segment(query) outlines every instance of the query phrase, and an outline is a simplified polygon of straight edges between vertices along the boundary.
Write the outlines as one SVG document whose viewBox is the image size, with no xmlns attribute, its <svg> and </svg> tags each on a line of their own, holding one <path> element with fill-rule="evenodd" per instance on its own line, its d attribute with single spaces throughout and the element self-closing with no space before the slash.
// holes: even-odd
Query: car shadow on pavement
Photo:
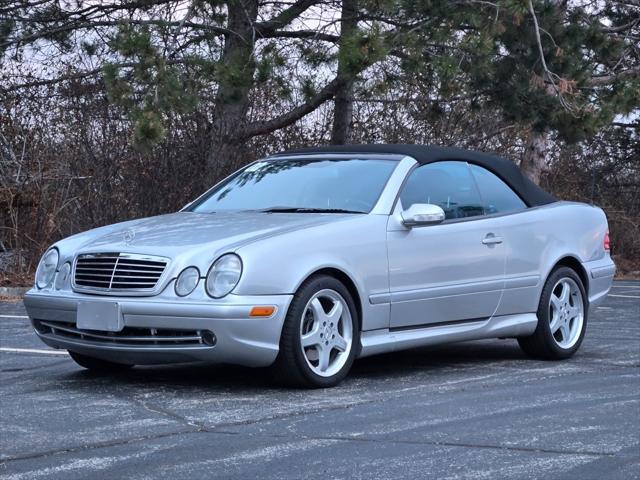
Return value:
<svg viewBox="0 0 640 480">
<path fill-rule="evenodd" d="M 80 368 L 67 375 L 66 379 L 72 381 L 65 386 L 72 389 L 80 384 L 85 385 L 90 384 L 151 387 L 156 386 L 168 389 L 220 390 L 229 389 L 253 391 L 263 389 L 281 388 L 271 376 L 269 369 L 263 368 L 252 368 L 230 365 L 193 363 L 189 364 L 149 366 L 139 366 L 127 371 L 115 374 L 98 374 Z M 508 364 L 513 361 L 526 361 L 527 358 L 514 340 L 491 340 L 432 347 L 425 347 L 369 357 L 357 360 L 345 382 L 391 379 L 395 376 L 401 377 L 411 373 L 440 373 L 449 368 L 457 368 L 481 369 L 496 362 Z"/>
</svg>

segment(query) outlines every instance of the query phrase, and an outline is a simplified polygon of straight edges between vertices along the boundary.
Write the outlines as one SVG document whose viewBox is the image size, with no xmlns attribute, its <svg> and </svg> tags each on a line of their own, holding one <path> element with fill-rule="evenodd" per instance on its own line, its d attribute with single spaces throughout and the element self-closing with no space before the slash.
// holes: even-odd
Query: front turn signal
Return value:
<svg viewBox="0 0 640 480">
<path fill-rule="evenodd" d="M 270 317 L 275 311 L 275 307 L 271 306 L 253 306 L 250 312 L 250 317 Z"/>
</svg>

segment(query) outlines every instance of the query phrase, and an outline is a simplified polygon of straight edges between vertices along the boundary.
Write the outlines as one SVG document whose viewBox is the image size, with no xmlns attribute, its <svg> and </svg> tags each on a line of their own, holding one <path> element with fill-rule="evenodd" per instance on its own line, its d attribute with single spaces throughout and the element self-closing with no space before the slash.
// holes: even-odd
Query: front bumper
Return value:
<svg viewBox="0 0 640 480">
<path fill-rule="evenodd" d="M 41 340 L 51 347 L 68 350 L 115 362 L 137 364 L 153 364 L 201 361 L 236 364 L 250 366 L 268 366 L 274 361 L 278 353 L 281 330 L 292 295 L 260 296 L 243 296 L 229 295 L 223 299 L 206 301 L 201 298 L 193 301 L 180 298 L 91 296 L 70 292 L 43 292 L 33 289 L 25 294 L 24 303 L 28 314 Z M 76 327 L 78 301 L 118 302 L 124 326 L 122 332 L 108 332 L 80 330 Z M 249 317 L 252 306 L 274 306 L 277 310 L 269 317 Z M 216 336 L 214 345 L 199 340 L 203 332 L 211 332 Z M 163 335 L 171 335 L 170 341 Z"/>
</svg>

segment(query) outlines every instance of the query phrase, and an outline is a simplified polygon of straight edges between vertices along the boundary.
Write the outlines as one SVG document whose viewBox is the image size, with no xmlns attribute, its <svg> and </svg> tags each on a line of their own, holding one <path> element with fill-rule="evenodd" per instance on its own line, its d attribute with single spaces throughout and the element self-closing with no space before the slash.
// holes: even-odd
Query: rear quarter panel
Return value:
<svg viewBox="0 0 640 480">
<path fill-rule="evenodd" d="M 601 209 L 587 204 L 571 202 L 558 202 L 502 217 L 502 230 L 507 250 L 505 290 L 496 315 L 535 312 L 546 279 L 558 261 L 566 257 L 572 257 L 582 264 L 603 260 L 608 256 L 603 247 L 604 238 L 608 228 L 606 217 Z"/>
</svg>

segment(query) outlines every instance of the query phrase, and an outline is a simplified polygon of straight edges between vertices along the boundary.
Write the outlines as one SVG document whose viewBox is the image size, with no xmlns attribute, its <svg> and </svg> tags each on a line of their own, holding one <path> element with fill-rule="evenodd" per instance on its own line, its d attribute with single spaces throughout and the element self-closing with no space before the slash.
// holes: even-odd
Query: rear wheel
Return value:
<svg viewBox="0 0 640 480">
<path fill-rule="evenodd" d="M 587 320 L 587 296 L 581 280 L 574 270 L 567 267 L 559 267 L 551 273 L 543 289 L 537 313 L 538 323 L 536 330 L 531 336 L 517 338 L 521 348 L 528 354 L 535 357 L 547 359 L 565 359 L 571 357 L 579 348 L 585 335 Z"/>
<path fill-rule="evenodd" d="M 346 376 L 354 361 L 359 343 L 359 327 L 355 305 L 350 293 L 342 283 L 333 277 L 323 275 L 314 277 L 304 283 L 295 295 L 289 308 L 283 327 L 278 358 L 272 368 L 275 377 L 284 384 L 306 387 L 330 387 L 336 385 Z"/>
<path fill-rule="evenodd" d="M 82 367 L 97 373 L 115 373 L 130 369 L 134 366 L 131 364 L 122 364 L 84 355 L 76 352 L 69 351 L 68 353 L 75 362 Z"/>
</svg>

